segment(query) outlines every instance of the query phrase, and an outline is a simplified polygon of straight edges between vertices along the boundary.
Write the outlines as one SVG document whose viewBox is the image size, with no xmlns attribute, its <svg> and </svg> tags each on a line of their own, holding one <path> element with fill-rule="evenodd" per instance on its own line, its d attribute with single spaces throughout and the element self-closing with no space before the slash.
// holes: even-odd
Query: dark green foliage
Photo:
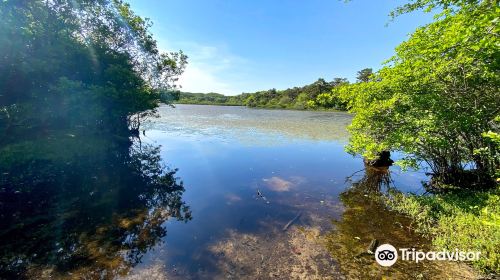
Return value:
<svg viewBox="0 0 500 280">
<path fill-rule="evenodd" d="M 238 96 L 226 96 L 221 94 L 215 93 L 199 93 L 183 92 L 179 92 L 179 99 L 177 103 L 188 104 L 192 104 L 215 105 L 242 105 L 241 99 L 238 98 Z"/>
<path fill-rule="evenodd" d="M 372 69 L 370 68 L 366 68 L 357 72 L 357 82 L 367 82 L 369 81 L 371 76 L 373 73 Z"/>
<path fill-rule="evenodd" d="M 114 133 L 126 132 L 129 126 L 138 124 L 129 122 L 136 113 L 154 110 L 158 103 L 161 91 L 169 88 L 176 76 L 181 73 L 187 58 L 181 53 L 164 54 L 159 52 L 154 40 L 148 30 L 150 23 L 133 14 L 128 5 L 118 1 L 97 0 L 81 1 L 59 1 L 1 1 L 0 6 L 0 53 L 0 132 L 2 136 L 14 134 L 36 135 L 52 129 L 83 127 L 108 131 Z M 5 136 L 0 141 L 6 141 Z"/>
<path fill-rule="evenodd" d="M 300 110 L 305 109 L 312 109 L 320 107 L 314 103 L 315 99 L 321 94 L 331 92 L 334 82 L 327 83 L 324 79 L 320 78 L 314 83 L 301 87 L 289 88 L 285 90 L 281 90 L 272 89 L 265 91 L 261 91 L 249 94 L 250 95 L 243 99 L 243 104 L 250 107 L 280 108 L 289 109 L 296 109 Z"/>
<path fill-rule="evenodd" d="M 225 96 L 221 94 L 213 93 L 209 93 L 205 94 L 201 93 L 180 92 L 180 97 L 178 103 L 185 104 L 203 104 L 226 105 L 236 105 L 252 107 L 291 109 L 301 110 L 308 109 L 332 109 L 345 110 L 345 104 L 331 91 L 335 87 L 348 83 L 347 79 L 343 78 L 335 78 L 332 82 L 327 82 L 321 78 L 309 85 L 281 90 L 272 89 L 253 93 L 244 93 L 234 96 Z"/>
</svg>

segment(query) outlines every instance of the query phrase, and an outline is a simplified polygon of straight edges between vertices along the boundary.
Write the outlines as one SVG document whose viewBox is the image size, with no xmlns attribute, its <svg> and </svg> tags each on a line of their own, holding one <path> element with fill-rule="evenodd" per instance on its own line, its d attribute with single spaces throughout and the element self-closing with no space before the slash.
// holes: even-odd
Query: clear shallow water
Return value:
<svg viewBox="0 0 500 280">
<path fill-rule="evenodd" d="M 275 234 L 300 212 L 300 217 L 293 225 L 318 228 L 322 232 L 332 228 L 331 219 L 340 219 L 345 209 L 338 196 L 354 182 L 362 178 L 365 172 L 358 172 L 346 183 L 347 177 L 364 168 L 361 158 L 347 154 L 343 149 L 349 138 L 346 127 L 351 121 L 351 115 L 341 112 L 313 112 L 251 109 L 243 107 L 232 107 L 189 105 L 177 105 L 175 109 L 166 106 L 159 109 L 160 117 L 145 125 L 146 132 L 142 141 L 161 145 L 161 155 L 166 164 L 179 169 L 177 173 L 187 187 L 182 199 L 191 207 L 193 219 L 187 223 L 167 223 L 168 232 L 165 243 L 146 255 L 143 267 L 159 262 L 182 277 L 215 277 L 214 275 L 230 275 L 227 263 L 214 261 L 228 248 L 219 248 L 236 242 L 247 234 L 260 238 Z M 394 185 L 403 191 L 421 192 L 420 181 L 426 179 L 422 171 L 401 173 L 395 166 L 390 174 Z M 265 200 L 256 195 L 257 189 L 265 196 Z M 272 237 L 282 242 L 281 237 Z"/>
</svg>

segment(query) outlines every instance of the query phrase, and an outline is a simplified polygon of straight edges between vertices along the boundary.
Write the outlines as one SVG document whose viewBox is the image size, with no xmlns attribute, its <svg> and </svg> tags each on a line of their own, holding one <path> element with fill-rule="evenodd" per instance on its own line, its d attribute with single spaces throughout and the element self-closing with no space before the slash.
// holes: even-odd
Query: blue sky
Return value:
<svg viewBox="0 0 500 280">
<path fill-rule="evenodd" d="M 250 1 L 236 0 L 128 0 L 133 10 L 141 16 L 150 18 L 153 22 L 152 32 L 159 43 L 160 49 L 165 51 L 182 50 L 189 56 L 189 64 L 179 82 L 183 91 L 200 92 L 216 92 L 231 95 L 273 88 L 280 89 L 308 84 L 321 77 L 329 81 L 336 77 L 345 77 L 354 82 L 357 70 L 369 67 L 379 69 L 384 61 L 394 55 L 394 48 L 418 27 L 433 20 L 431 15 L 418 12 L 402 16 L 391 22 L 387 14 L 403 1 L 385 0 L 354 0 L 346 3 L 338 0 L 314 0 L 302 1 L 254 0 Z"/>
</svg>

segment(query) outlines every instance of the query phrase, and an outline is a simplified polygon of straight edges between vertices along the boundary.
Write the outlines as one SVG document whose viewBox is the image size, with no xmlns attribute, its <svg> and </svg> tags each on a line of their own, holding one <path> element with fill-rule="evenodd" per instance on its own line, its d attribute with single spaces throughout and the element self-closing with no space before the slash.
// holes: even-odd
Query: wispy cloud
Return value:
<svg viewBox="0 0 500 280">
<path fill-rule="evenodd" d="M 198 92 L 215 92 L 230 95 L 240 94 L 242 90 L 238 88 L 238 83 L 244 79 L 239 71 L 249 62 L 246 59 L 231 53 L 226 46 L 222 45 L 217 46 L 207 45 L 191 42 L 184 42 L 177 45 L 184 53 L 188 55 L 188 64 L 184 72 L 180 77 L 178 83 L 181 87 L 181 91 Z"/>
</svg>

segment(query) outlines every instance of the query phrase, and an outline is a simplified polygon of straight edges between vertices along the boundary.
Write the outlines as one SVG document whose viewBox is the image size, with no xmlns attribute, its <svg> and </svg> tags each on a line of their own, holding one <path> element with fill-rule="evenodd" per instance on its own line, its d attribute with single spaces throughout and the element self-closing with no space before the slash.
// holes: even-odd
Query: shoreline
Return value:
<svg viewBox="0 0 500 280">
<path fill-rule="evenodd" d="M 320 109 L 299 109 L 293 108 L 265 107 L 259 107 L 261 106 L 252 107 L 244 105 L 234 104 L 222 104 L 200 103 L 181 103 L 175 102 L 171 104 L 174 105 L 192 105 L 209 106 L 207 105 L 216 106 L 238 107 L 244 107 L 252 109 L 258 109 L 277 110 L 298 111 L 322 112 L 339 112 L 351 114 L 353 114 L 346 110 L 332 109 L 328 109 L 324 108 Z"/>
<path fill-rule="evenodd" d="M 500 188 L 481 191 L 462 190 L 455 192 L 427 195 L 408 194 L 396 192 L 383 199 L 388 208 L 410 218 L 415 224 L 413 230 L 427 238 L 432 242 L 432 250 L 447 250 L 451 251 L 456 249 L 481 252 L 482 259 L 467 263 L 488 279 L 495 279 L 500 270 L 500 222 Z"/>
</svg>

